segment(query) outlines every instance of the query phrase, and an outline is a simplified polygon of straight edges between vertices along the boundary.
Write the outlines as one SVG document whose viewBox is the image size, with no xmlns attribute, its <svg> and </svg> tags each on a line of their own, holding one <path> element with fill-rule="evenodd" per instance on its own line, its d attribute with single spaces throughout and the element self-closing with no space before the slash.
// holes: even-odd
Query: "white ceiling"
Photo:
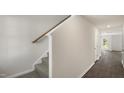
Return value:
<svg viewBox="0 0 124 93">
<path fill-rule="evenodd" d="M 107 29 L 107 25 L 110 25 L 111 28 L 114 27 L 122 26 L 124 23 L 124 15 L 85 15 L 84 17 L 93 23 L 100 29 Z"/>
</svg>

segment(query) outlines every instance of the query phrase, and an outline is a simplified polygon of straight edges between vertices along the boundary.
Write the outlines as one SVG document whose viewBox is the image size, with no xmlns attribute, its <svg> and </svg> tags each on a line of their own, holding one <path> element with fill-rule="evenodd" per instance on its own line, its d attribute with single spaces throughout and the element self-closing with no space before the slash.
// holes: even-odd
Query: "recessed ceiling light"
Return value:
<svg viewBox="0 0 124 93">
<path fill-rule="evenodd" d="M 108 25 L 107 24 L 107 28 L 110 28 L 112 26 Z"/>
</svg>

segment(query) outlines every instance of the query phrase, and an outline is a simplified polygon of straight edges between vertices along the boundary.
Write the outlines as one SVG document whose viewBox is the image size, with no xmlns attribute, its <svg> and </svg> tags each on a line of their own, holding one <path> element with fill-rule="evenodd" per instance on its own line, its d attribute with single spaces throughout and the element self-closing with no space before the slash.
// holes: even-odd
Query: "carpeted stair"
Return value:
<svg viewBox="0 0 124 93">
<path fill-rule="evenodd" d="M 49 76 L 49 59 L 48 54 L 47 52 L 47 57 L 44 57 L 40 60 L 43 62 L 36 64 L 35 63 L 35 67 L 34 71 L 27 73 L 16 78 L 48 78 Z"/>
</svg>

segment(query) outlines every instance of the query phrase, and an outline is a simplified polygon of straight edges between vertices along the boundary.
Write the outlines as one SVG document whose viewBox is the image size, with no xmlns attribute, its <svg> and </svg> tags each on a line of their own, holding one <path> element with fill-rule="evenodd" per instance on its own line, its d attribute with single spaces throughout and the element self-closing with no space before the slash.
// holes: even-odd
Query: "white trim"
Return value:
<svg viewBox="0 0 124 93">
<path fill-rule="evenodd" d="M 42 59 L 41 58 L 45 57 L 47 54 L 48 50 L 47 50 L 34 62 L 31 69 L 26 70 L 22 72 L 17 73 L 6 77 L 7 78 L 16 78 L 17 77 L 25 74 L 31 72 L 35 70 L 35 65 L 39 63 L 43 63 L 40 61 L 40 62 L 38 61 Z"/>
<path fill-rule="evenodd" d="M 52 37 L 53 36 L 49 35 L 49 78 L 52 78 Z"/>
<path fill-rule="evenodd" d="M 35 65 L 39 63 L 43 63 L 41 61 L 41 59 L 46 56 L 47 56 L 47 54 L 49 50 L 47 50 L 33 63 L 33 69 L 35 69 Z M 40 61 L 41 62 L 39 62 L 39 61 Z"/>
<path fill-rule="evenodd" d="M 91 68 L 95 63 L 93 62 L 87 69 L 80 74 L 77 78 L 80 78 L 86 74 Z"/>
<path fill-rule="evenodd" d="M 35 70 L 33 69 L 28 69 L 28 70 L 18 73 L 16 73 L 16 74 L 5 77 L 6 78 L 14 78 L 18 77 L 27 73 L 29 73 Z"/>
<path fill-rule="evenodd" d="M 100 58 L 100 56 L 98 56 L 95 61 L 98 61 Z"/>
<path fill-rule="evenodd" d="M 100 60 L 101 56 L 102 55 L 98 56 L 97 60 L 95 61 Z"/>
</svg>

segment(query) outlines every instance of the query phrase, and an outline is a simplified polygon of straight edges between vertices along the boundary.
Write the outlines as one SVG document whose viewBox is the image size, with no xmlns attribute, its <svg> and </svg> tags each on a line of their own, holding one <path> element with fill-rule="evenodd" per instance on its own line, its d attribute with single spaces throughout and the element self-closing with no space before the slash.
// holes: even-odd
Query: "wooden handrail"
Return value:
<svg viewBox="0 0 124 93">
<path fill-rule="evenodd" d="M 57 24 L 46 32 L 44 33 L 40 36 L 31 42 L 34 43 L 35 43 L 40 39 L 44 37 L 45 37 L 45 35 L 52 31 L 54 29 L 59 25 L 72 16 L 70 15 L 68 16 Z"/>
</svg>

